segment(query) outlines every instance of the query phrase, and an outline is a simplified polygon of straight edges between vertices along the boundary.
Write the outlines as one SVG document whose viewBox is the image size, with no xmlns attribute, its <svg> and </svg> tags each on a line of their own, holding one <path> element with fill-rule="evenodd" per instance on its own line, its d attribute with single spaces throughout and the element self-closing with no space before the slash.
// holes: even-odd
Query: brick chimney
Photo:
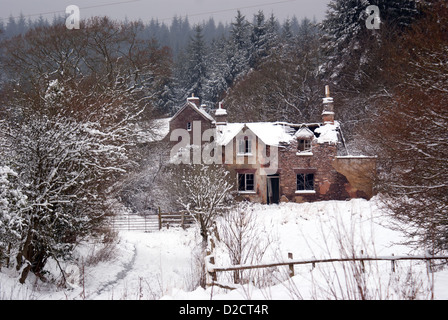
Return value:
<svg viewBox="0 0 448 320">
<path fill-rule="evenodd" d="M 199 109 L 200 107 L 200 101 L 199 97 L 195 97 L 193 92 L 192 96 L 187 98 L 187 101 L 190 102 L 194 103 Z"/>
<path fill-rule="evenodd" d="M 223 108 L 222 103 L 223 102 L 219 102 L 219 107 L 215 112 L 216 125 L 226 125 L 227 123 L 227 113 L 226 109 Z"/>
<path fill-rule="evenodd" d="M 325 88 L 325 93 L 326 97 L 324 98 L 323 99 L 324 109 L 323 107 L 322 118 L 324 124 L 334 124 L 334 112 L 333 99 L 330 95 L 330 90 L 328 85 L 326 85 Z"/>
</svg>

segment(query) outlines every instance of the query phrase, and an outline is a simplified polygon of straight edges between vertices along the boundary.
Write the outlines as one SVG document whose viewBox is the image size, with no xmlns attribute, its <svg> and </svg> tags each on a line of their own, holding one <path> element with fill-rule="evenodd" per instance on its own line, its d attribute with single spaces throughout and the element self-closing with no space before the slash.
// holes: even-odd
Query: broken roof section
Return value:
<svg viewBox="0 0 448 320">
<path fill-rule="evenodd" d="M 222 126 L 218 126 L 216 134 L 216 142 L 220 145 L 225 146 L 230 142 L 246 127 L 258 137 L 264 144 L 272 146 L 278 146 L 290 143 L 292 139 L 312 139 L 316 138 L 318 143 L 326 143 L 335 144 L 339 142 L 339 136 L 338 132 L 339 128 L 339 123 L 329 124 L 322 125 L 316 128 L 314 134 L 305 124 L 297 130 L 292 127 L 294 126 L 283 123 L 271 122 L 255 122 L 253 123 L 228 123 Z"/>
<path fill-rule="evenodd" d="M 322 144 L 325 143 L 335 144 L 339 142 L 339 122 L 335 121 L 334 120 L 334 124 L 328 123 L 325 124 L 315 129 L 315 133 L 318 133 L 319 135 L 318 139 L 318 143 Z"/>
</svg>

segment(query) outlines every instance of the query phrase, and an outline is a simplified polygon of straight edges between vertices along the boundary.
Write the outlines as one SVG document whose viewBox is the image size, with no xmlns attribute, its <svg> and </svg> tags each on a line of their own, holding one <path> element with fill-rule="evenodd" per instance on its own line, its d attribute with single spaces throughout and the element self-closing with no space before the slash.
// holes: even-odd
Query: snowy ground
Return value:
<svg viewBox="0 0 448 320">
<path fill-rule="evenodd" d="M 295 266 L 295 277 L 287 277 L 288 267 L 261 270 L 254 274 L 254 280 L 232 291 L 216 287 L 204 289 L 198 287 L 197 255 L 200 238 L 194 227 L 187 230 L 172 228 L 157 232 L 149 233 L 124 231 L 119 233 L 119 240 L 113 249 L 110 261 L 96 261 L 103 251 L 99 245 L 86 244 L 77 250 L 78 259 L 76 266 L 66 263 L 61 267 L 74 269 L 74 274 L 70 281 L 79 280 L 72 289 L 57 287 L 54 282 L 44 283 L 30 277 L 26 285 L 18 285 L 15 271 L 3 269 L 0 273 L 0 299 L 53 299 L 125 300 L 148 299 L 180 300 L 211 299 L 224 300 L 243 299 L 359 299 L 359 284 L 365 287 L 362 294 L 371 299 L 406 299 L 413 297 L 420 299 L 430 298 L 431 286 L 424 262 L 397 262 L 396 272 L 391 273 L 391 262 L 373 262 L 366 265 L 366 271 L 358 276 L 359 264 L 347 263 L 321 264 L 312 269 L 311 265 Z M 331 201 L 301 204 L 255 205 L 257 224 L 263 227 L 263 235 L 271 241 L 261 261 L 267 262 L 285 260 L 289 251 L 295 259 L 339 257 L 351 252 L 359 253 L 362 249 L 366 255 L 388 256 L 392 255 L 421 254 L 397 243 L 402 240 L 399 233 L 388 228 L 389 221 L 376 206 L 376 202 L 356 199 L 349 201 Z M 448 270 L 434 272 L 434 294 L 436 299 L 448 299 Z M 61 274 L 55 263 L 48 263 L 49 278 L 60 279 Z M 227 259 L 218 244 L 216 251 L 216 265 L 227 265 Z M 232 273 L 218 274 L 218 281 L 227 282 Z M 265 279 L 263 287 L 260 287 L 260 279 Z"/>
</svg>

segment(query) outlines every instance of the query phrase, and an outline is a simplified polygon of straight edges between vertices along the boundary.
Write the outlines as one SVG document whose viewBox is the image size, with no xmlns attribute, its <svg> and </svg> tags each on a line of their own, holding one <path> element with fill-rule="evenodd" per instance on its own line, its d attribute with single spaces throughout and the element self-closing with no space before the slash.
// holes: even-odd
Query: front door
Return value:
<svg viewBox="0 0 448 320">
<path fill-rule="evenodd" d="M 268 175 L 267 178 L 267 203 L 270 204 L 278 204 L 280 199 L 279 193 L 280 195 L 279 175 L 277 174 L 273 174 L 275 175 Z"/>
</svg>

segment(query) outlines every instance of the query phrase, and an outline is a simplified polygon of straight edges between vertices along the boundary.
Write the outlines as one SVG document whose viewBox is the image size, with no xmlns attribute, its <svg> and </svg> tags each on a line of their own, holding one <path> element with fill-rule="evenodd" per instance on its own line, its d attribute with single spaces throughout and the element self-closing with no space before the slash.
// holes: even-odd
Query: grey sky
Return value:
<svg viewBox="0 0 448 320">
<path fill-rule="evenodd" d="M 54 15 L 65 15 L 65 8 L 69 5 L 77 5 L 80 9 L 81 18 L 86 18 L 97 15 L 108 16 L 114 19 L 122 19 L 126 17 L 130 20 L 141 19 L 146 22 L 154 18 L 169 24 L 173 16 L 188 16 L 190 22 L 194 23 L 200 21 L 206 20 L 210 17 L 214 18 L 215 22 L 229 22 L 234 18 L 238 8 L 249 19 L 259 10 L 263 10 L 266 16 L 272 13 L 281 21 L 289 17 L 295 16 L 300 19 L 304 17 L 320 20 L 324 17 L 329 0 L 209 0 L 56 0 L 0 0 L 0 19 L 6 22 L 10 15 L 16 17 L 22 14 L 33 19 L 37 18 L 41 15 L 51 21 Z"/>
</svg>

